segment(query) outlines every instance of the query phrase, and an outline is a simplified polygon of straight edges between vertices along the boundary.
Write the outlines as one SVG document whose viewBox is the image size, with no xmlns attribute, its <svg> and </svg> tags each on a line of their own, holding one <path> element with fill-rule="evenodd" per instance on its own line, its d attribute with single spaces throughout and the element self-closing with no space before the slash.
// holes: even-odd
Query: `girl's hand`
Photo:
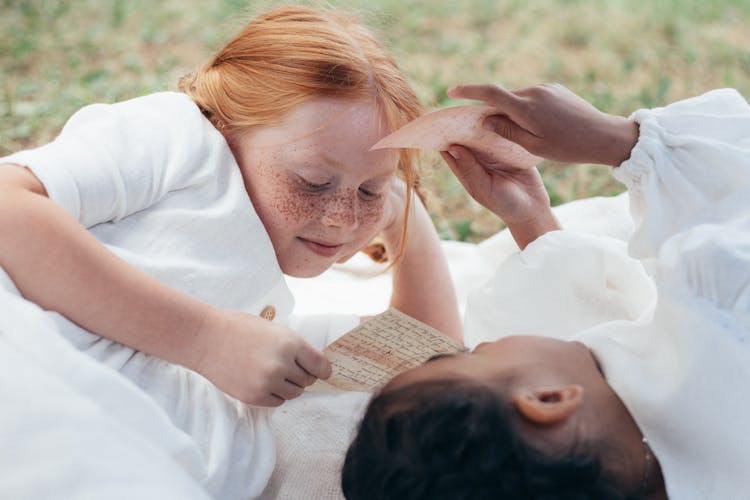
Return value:
<svg viewBox="0 0 750 500">
<path fill-rule="evenodd" d="M 610 115 L 602 112 L 560 84 L 542 84 L 510 92 L 496 85 L 465 85 L 451 88 L 447 93 L 451 98 L 482 100 L 486 105 L 498 107 L 498 114 L 485 118 L 484 127 L 497 133 L 506 139 L 516 142 L 532 153 L 553 160 L 574 163 L 591 163 L 617 166 L 630 157 L 630 153 L 638 138 L 638 124 L 623 117 Z"/>
<path fill-rule="evenodd" d="M 443 158 L 470 195 L 480 203 L 504 220 L 521 249 L 536 238 L 549 231 L 561 228 L 551 211 L 549 197 L 541 178 L 536 168 L 526 169 L 517 169 L 504 166 L 492 158 L 486 158 L 475 155 L 471 150 L 454 144 L 447 152 L 441 152 Z"/>
<path fill-rule="evenodd" d="M 318 378 L 327 378 L 331 371 L 330 363 L 323 355 L 287 328 L 253 315 L 217 309 L 158 281 L 119 258 L 91 236 L 82 226 L 59 206 L 47 198 L 43 185 L 30 171 L 16 165 L 0 165 L 0 235 L 11 234 L 13 238 L 0 238 L 0 263 L 26 298 L 46 309 L 58 312 L 86 329 L 141 351 L 200 372 L 221 389 L 244 402 L 258 405 L 275 406 L 298 395 Z"/>
<path fill-rule="evenodd" d="M 224 391 L 245 403 L 260 406 L 279 406 L 286 400 L 295 398 L 319 378 L 329 378 L 332 366 L 323 354 L 289 329 L 254 315 L 233 311 L 215 310 L 205 320 L 198 335 L 202 345 L 201 353 L 192 368 L 203 375 Z"/>
</svg>

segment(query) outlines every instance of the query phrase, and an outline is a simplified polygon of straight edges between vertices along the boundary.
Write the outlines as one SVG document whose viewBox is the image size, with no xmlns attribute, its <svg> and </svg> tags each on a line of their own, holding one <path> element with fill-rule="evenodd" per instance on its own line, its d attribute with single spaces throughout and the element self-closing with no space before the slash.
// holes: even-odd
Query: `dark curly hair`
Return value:
<svg viewBox="0 0 750 500">
<path fill-rule="evenodd" d="M 514 430 L 515 408 L 499 394 L 484 386 L 466 380 L 422 382 L 376 395 L 369 404 L 356 437 L 348 449 L 342 473 L 342 490 L 348 500 L 402 499 L 417 500 L 520 499 L 537 500 L 637 500 L 617 489 L 605 475 L 597 457 L 583 451 L 575 451 L 573 455 L 555 458 L 545 456 L 527 445 Z"/>
</svg>

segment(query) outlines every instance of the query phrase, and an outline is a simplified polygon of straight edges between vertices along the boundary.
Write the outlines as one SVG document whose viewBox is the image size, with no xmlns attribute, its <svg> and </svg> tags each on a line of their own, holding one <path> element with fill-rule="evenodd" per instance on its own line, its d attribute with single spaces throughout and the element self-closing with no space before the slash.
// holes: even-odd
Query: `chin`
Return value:
<svg viewBox="0 0 750 500">
<path fill-rule="evenodd" d="M 331 267 L 333 263 L 332 262 L 325 265 L 315 265 L 314 263 L 310 263 L 307 265 L 299 265 L 297 262 L 290 265 L 286 265 L 282 263 L 280 265 L 282 271 L 285 275 L 296 278 L 311 278 L 316 277 L 322 274 Z"/>
</svg>

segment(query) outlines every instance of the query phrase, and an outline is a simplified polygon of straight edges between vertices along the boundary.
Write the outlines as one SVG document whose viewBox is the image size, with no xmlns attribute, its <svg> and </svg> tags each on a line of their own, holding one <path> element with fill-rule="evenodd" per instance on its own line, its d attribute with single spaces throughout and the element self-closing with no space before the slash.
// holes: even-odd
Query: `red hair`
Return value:
<svg viewBox="0 0 750 500">
<path fill-rule="evenodd" d="M 302 6 L 289 6 L 267 12 L 251 20 L 243 30 L 213 57 L 209 63 L 181 79 L 179 89 L 188 94 L 208 118 L 224 133 L 230 137 L 241 135 L 252 127 L 278 124 L 298 105 L 317 97 L 336 97 L 375 102 L 388 130 L 395 130 L 420 115 L 423 110 L 415 93 L 393 59 L 368 29 L 353 16 L 339 12 L 317 10 Z M 404 219 L 404 234 L 412 194 L 419 181 L 417 154 L 412 150 L 401 150 L 397 169 L 407 185 L 407 204 Z"/>
</svg>

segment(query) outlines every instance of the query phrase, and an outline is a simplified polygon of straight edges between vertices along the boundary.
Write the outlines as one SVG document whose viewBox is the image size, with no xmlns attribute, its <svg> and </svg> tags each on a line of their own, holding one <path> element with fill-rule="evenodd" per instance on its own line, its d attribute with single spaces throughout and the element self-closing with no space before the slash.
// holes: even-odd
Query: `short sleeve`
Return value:
<svg viewBox="0 0 750 500">
<path fill-rule="evenodd" d="M 51 199 L 60 205 L 87 227 L 103 222 L 118 220 L 152 205 L 170 191 L 184 188 L 209 174 L 201 171 L 207 152 L 206 134 L 218 134 L 186 94 L 162 92 L 114 104 L 96 104 L 84 107 L 72 116 L 54 141 L 38 148 L 17 153 L 1 160 L 26 166 L 40 179 Z"/>
</svg>

